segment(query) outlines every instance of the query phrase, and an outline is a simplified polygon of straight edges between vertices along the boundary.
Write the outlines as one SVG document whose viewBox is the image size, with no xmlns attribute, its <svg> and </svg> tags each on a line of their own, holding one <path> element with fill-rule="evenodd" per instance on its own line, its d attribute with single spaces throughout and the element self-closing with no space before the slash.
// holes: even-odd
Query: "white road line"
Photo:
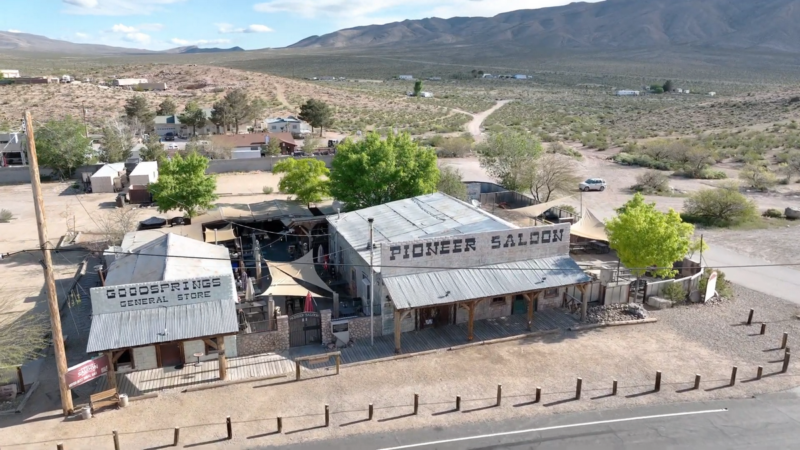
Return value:
<svg viewBox="0 0 800 450">
<path fill-rule="evenodd" d="M 444 440 L 421 443 L 385 448 L 379 450 L 397 450 L 421 447 L 472 440 L 536 432 L 599 425 L 664 418 L 727 412 L 727 408 L 722 409 L 696 411 L 666 414 L 635 417 L 590 422 L 555 426 L 514 431 L 464 437 Z"/>
</svg>

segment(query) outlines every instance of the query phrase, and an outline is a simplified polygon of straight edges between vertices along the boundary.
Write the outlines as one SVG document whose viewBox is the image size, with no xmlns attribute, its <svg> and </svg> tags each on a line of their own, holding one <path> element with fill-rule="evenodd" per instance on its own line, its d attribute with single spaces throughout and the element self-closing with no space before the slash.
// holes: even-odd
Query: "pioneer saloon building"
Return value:
<svg viewBox="0 0 800 450">
<path fill-rule="evenodd" d="M 561 306 L 566 288 L 574 285 L 582 292 L 590 279 L 569 256 L 569 223 L 520 228 L 481 209 L 438 192 L 328 217 L 330 234 L 330 251 L 341 268 L 338 275 L 346 280 L 350 294 L 363 300 L 365 312 L 369 315 L 370 270 L 369 219 L 374 219 L 375 315 L 381 317 L 379 334 L 394 334 L 396 351 L 400 353 L 402 332 L 455 323 L 467 323 L 467 339 L 471 341 L 474 320 L 525 314 L 530 328 L 535 311 Z"/>
<path fill-rule="evenodd" d="M 237 293 L 233 278 L 229 252 L 225 247 L 201 242 L 174 234 L 166 234 L 140 246 L 130 253 L 117 256 L 109 265 L 103 286 L 90 289 L 93 315 L 86 353 L 106 353 L 112 363 L 111 372 L 176 367 L 202 360 L 218 359 L 220 378 L 226 379 L 226 357 L 236 356 L 235 334 L 239 331 L 236 309 Z M 109 381 L 115 377 L 110 373 Z"/>
</svg>

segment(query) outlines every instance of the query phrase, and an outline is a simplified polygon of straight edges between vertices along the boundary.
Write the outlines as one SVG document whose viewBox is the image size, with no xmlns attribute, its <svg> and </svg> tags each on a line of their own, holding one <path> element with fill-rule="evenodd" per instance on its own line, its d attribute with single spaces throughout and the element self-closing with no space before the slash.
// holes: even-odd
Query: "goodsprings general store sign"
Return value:
<svg viewBox="0 0 800 450">
<path fill-rule="evenodd" d="M 103 354 L 103 356 L 90 360 L 69 368 L 65 376 L 66 382 L 70 389 L 74 388 L 103 375 L 107 373 L 110 366 L 110 362 L 107 356 Z"/>
<path fill-rule="evenodd" d="M 229 299 L 233 296 L 232 275 L 215 276 L 155 282 L 99 287 L 90 289 L 93 310 L 94 314 L 116 313 L 130 310 L 177 306 L 187 304 Z"/>
</svg>

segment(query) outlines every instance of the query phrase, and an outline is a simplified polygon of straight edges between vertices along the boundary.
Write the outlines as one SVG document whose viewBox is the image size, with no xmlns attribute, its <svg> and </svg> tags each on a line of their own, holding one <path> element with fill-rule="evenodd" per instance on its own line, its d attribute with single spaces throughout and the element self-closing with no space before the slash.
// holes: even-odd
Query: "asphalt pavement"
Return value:
<svg viewBox="0 0 800 450">
<path fill-rule="evenodd" d="M 665 449 L 720 450 L 739 449 L 783 449 L 800 448 L 800 397 L 795 391 L 748 399 L 678 404 L 534 418 L 468 424 L 444 429 L 438 427 L 387 434 L 379 432 L 336 440 L 321 441 L 280 447 L 289 450 L 318 450 L 336 448 L 355 450 L 373 450 L 438 449 L 445 450 L 468 449 L 477 450 L 516 449 L 558 450 Z"/>
</svg>

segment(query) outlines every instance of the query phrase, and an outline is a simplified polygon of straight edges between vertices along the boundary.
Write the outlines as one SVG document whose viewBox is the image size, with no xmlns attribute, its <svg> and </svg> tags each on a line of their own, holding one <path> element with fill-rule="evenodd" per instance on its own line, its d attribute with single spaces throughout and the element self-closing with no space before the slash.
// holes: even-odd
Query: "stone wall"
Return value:
<svg viewBox="0 0 800 450">
<path fill-rule="evenodd" d="M 331 310 L 322 310 L 320 314 L 321 314 L 321 330 L 322 344 L 326 345 L 334 342 L 334 337 L 332 333 L 331 326 Z"/>
<path fill-rule="evenodd" d="M 355 340 L 362 339 L 366 339 L 370 337 L 370 317 L 368 316 L 351 319 L 349 321 L 349 331 L 351 339 Z M 376 316 L 373 318 L 374 336 L 381 336 L 383 333 L 382 326 L 382 320 L 381 316 Z"/>
<path fill-rule="evenodd" d="M 273 352 L 290 349 L 288 316 L 282 315 L 277 318 L 277 330 L 259 333 L 241 333 L 237 335 L 236 344 L 237 352 L 238 356 L 246 356 Z"/>
</svg>

